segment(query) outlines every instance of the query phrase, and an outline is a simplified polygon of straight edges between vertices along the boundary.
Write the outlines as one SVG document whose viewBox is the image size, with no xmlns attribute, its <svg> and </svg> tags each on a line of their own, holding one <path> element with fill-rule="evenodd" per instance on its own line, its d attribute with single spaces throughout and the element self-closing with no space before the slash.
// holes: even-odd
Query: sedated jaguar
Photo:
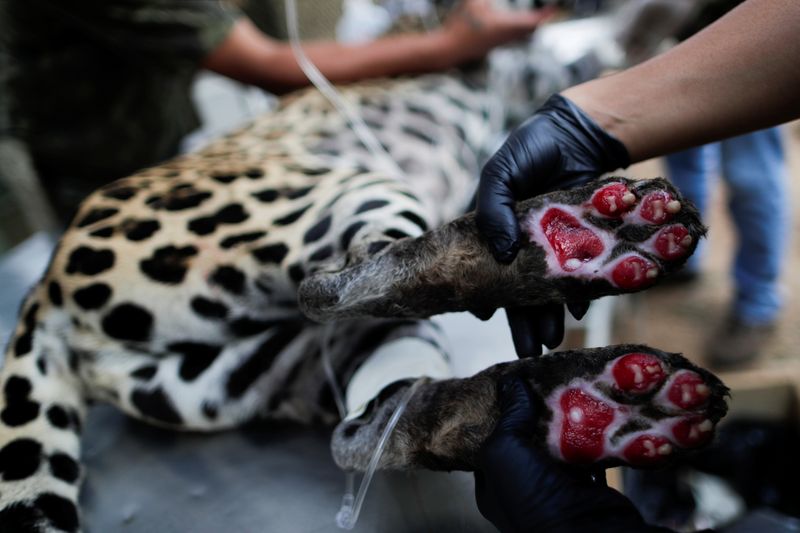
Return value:
<svg viewBox="0 0 800 533">
<path fill-rule="evenodd" d="M 549 354 L 541 358 L 496 365 L 468 379 L 451 379 L 440 331 L 426 317 L 439 312 L 582 299 L 642 289 L 685 261 L 704 231 L 695 211 L 663 180 L 634 181 L 614 177 L 568 192 L 556 192 L 524 202 L 517 208 L 530 241 L 510 267 L 495 264 L 467 215 L 459 219 L 468 204 L 481 163 L 481 150 L 497 132 L 486 111 L 500 103 L 475 73 L 454 73 L 355 84 L 339 88 L 403 171 L 401 175 L 383 171 L 340 114 L 314 89 L 283 97 L 277 110 L 199 150 L 110 184 L 88 197 L 59 243 L 46 272 L 25 300 L 0 373 L 0 524 L 12 531 L 74 531 L 79 530 L 80 434 L 90 401 L 109 402 L 135 418 L 177 430 L 214 431 L 238 426 L 257 417 L 333 425 L 332 456 L 342 468 L 363 470 L 387 421 L 409 387 L 421 379 L 381 458 L 380 468 L 473 469 L 476 453 L 498 417 L 496 382 L 512 373 L 526 378 L 547 413 L 538 426 L 539 443 L 560 460 L 578 463 L 652 465 L 708 442 L 725 410 L 725 388 L 714 376 L 678 355 L 636 345 Z M 330 376 L 346 391 L 346 418 L 340 414 Z M 535 65 L 521 77 L 530 96 Z M 574 414 L 596 412 L 599 405 L 612 420 Z M 406 363 L 385 370 L 387 359 Z"/>
</svg>

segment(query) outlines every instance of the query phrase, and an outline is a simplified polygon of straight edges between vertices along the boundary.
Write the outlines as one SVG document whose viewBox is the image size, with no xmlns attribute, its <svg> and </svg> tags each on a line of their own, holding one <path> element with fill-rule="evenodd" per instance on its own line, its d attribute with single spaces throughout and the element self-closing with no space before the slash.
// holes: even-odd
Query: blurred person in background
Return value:
<svg viewBox="0 0 800 533">
<path fill-rule="evenodd" d="M 665 160 L 669 178 L 704 215 L 708 210 L 710 190 L 718 174 L 727 185 L 728 207 L 738 244 L 733 264 L 734 293 L 727 313 L 722 322 L 709 336 L 706 343 L 706 361 L 715 369 L 725 369 L 751 362 L 757 358 L 774 332 L 782 305 L 780 273 L 787 252 L 789 228 L 788 179 L 780 128 L 773 127 L 667 155 Z M 682 0 L 635 0 L 626 7 L 629 15 L 626 27 L 620 31 L 619 39 L 629 58 L 635 63 L 653 54 L 666 38 L 671 37 L 682 41 L 704 28 L 740 4 L 744 0 L 706 0 L 697 2 Z M 706 245 L 704 240 L 682 270 L 671 278 L 667 283 L 688 283 L 698 279 Z"/>
<path fill-rule="evenodd" d="M 62 225 L 67 222 L 82 199 L 97 187 L 178 154 L 182 139 L 200 125 L 190 92 L 195 73 L 204 68 L 279 95 L 310 84 L 294 58 L 289 45 L 264 35 L 237 7 L 213 0 L 83 0 L 66 4 L 53 0 L 0 2 L 0 138 L 20 141 Z M 509 12 L 497 10 L 482 0 L 466 0 L 440 28 L 425 34 L 387 36 L 369 43 L 348 45 L 331 41 L 308 43 L 304 50 L 326 77 L 336 84 L 368 78 L 439 71 L 481 58 L 493 47 L 527 37 L 547 14 L 542 11 Z"/>
</svg>

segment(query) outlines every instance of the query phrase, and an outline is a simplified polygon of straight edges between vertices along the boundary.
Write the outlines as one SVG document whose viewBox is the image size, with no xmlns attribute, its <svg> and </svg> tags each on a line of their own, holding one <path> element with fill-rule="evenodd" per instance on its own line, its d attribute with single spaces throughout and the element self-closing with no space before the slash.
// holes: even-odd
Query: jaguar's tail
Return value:
<svg viewBox="0 0 800 533">
<path fill-rule="evenodd" d="M 80 430 L 86 411 L 86 401 L 69 351 L 62 341 L 50 334 L 53 324 L 44 325 L 54 317 L 48 311 L 46 302 L 34 292 L 23 305 L 20 321 L 7 349 L 0 374 L 0 533 L 13 532 L 77 531 L 79 527 L 77 501 L 81 471 L 79 463 L 80 449 Z"/>
</svg>

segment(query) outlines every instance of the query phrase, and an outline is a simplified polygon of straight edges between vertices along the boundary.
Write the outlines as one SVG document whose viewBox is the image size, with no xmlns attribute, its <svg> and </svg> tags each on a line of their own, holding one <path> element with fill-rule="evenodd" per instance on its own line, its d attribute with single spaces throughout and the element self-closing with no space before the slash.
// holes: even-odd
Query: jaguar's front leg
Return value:
<svg viewBox="0 0 800 533">
<path fill-rule="evenodd" d="M 466 379 L 426 380 L 413 395 L 389 440 L 379 464 L 384 469 L 426 468 L 440 470 L 473 470 L 479 448 L 495 426 L 499 413 L 497 386 L 507 376 L 516 375 L 528 382 L 545 416 L 538 421 L 536 445 L 548 450 L 555 459 L 575 464 L 626 464 L 643 467 L 660 465 L 711 441 L 716 423 L 725 415 L 727 389 L 716 377 L 680 356 L 639 345 L 623 345 L 611 347 L 549 354 L 541 357 L 497 365 Z M 332 445 L 334 458 L 345 469 L 363 470 L 371 458 L 384 427 L 413 380 L 403 380 L 386 387 L 359 417 L 344 421 L 336 429 Z"/>
<path fill-rule="evenodd" d="M 559 191 L 518 203 L 517 216 L 527 239 L 513 264 L 503 266 L 494 260 L 476 228 L 473 215 L 467 215 L 417 238 L 398 240 L 367 259 L 332 272 L 321 271 L 305 280 L 299 289 L 300 307 L 306 315 L 319 321 L 358 316 L 423 317 L 445 312 L 468 310 L 478 313 L 501 307 L 587 300 L 606 295 L 642 290 L 681 266 L 705 231 L 694 208 L 682 200 L 677 191 L 664 179 L 636 181 L 620 178 L 608 178 L 571 191 Z"/>
</svg>

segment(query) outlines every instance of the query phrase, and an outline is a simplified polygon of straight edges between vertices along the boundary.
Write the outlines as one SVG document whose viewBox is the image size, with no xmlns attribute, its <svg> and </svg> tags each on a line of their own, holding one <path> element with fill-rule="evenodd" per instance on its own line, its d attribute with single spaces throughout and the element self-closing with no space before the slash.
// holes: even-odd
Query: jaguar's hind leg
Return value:
<svg viewBox="0 0 800 533">
<path fill-rule="evenodd" d="M 184 352 L 158 357 L 136 358 L 129 352 L 113 372 L 106 371 L 102 380 L 95 381 L 91 388 L 107 392 L 106 398 L 132 416 L 158 425 L 180 430 L 213 431 L 231 428 L 254 419 L 277 419 L 331 425 L 339 420 L 343 412 L 359 412 L 382 387 L 374 385 L 375 381 L 386 383 L 410 376 L 428 375 L 440 378 L 449 377 L 447 360 L 441 355 L 438 332 L 424 321 L 389 319 L 374 319 L 342 322 L 325 326 L 296 323 L 281 324 L 248 339 L 232 342 L 212 357 L 208 347 L 186 343 L 172 348 Z M 405 357 L 389 358 L 388 365 L 370 365 L 376 354 L 384 353 L 386 346 L 407 346 L 409 341 L 415 342 L 414 348 L 417 352 Z M 435 364 L 420 364 L 419 352 L 438 349 Z M 398 355 L 396 349 L 389 354 Z"/>
<path fill-rule="evenodd" d="M 726 387 L 710 373 L 695 366 L 681 356 L 638 345 L 621 346 L 548 354 L 537 359 L 529 359 L 496 365 L 470 378 L 426 382 L 414 394 L 393 433 L 380 462 L 382 468 L 395 469 L 417 468 L 470 470 L 474 468 L 478 450 L 493 429 L 499 415 L 497 385 L 508 376 L 515 375 L 528 382 L 545 415 L 537 423 L 535 445 L 547 450 L 555 459 L 576 464 L 626 464 L 643 467 L 660 465 L 687 451 L 707 444 L 712 438 L 715 425 L 726 412 Z M 333 442 L 334 458 L 342 468 L 363 470 L 371 457 L 379 436 L 411 381 L 407 380 L 388 386 L 379 397 L 381 401 L 357 418 L 345 421 L 337 427 Z"/>
<path fill-rule="evenodd" d="M 95 359 L 86 362 L 87 385 L 99 399 L 113 404 L 129 415 L 152 424 L 172 429 L 190 431 L 217 431 L 236 427 L 255 418 L 275 416 L 280 405 L 318 351 L 318 330 L 299 321 L 289 321 L 271 325 L 262 331 L 240 339 L 232 340 L 223 346 L 188 340 L 171 344 L 160 354 L 138 353 L 122 347 L 107 351 Z M 286 414 L 282 417 L 309 423 L 309 417 L 298 413 Z"/>
<path fill-rule="evenodd" d="M 335 271 L 321 272 L 305 280 L 299 289 L 300 307 L 307 316 L 319 321 L 358 316 L 424 317 L 444 312 L 466 310 L 479 312 L 501 307 L 577 301 L 644 289 L 683 264 L 705 231 L 694 208 L 682 200 L 678 192 L 664 179 L 634 181 L 619 177 L 597 181 L 578 189 L 551 193 L 518 203 L 517 214 L 527 240 L 513 263 L 506 265 L 496 263 L 478 232 L 471 214 L 456 220 L 417 238 L 398 241 L 371 258 Z"/>
</svg>

